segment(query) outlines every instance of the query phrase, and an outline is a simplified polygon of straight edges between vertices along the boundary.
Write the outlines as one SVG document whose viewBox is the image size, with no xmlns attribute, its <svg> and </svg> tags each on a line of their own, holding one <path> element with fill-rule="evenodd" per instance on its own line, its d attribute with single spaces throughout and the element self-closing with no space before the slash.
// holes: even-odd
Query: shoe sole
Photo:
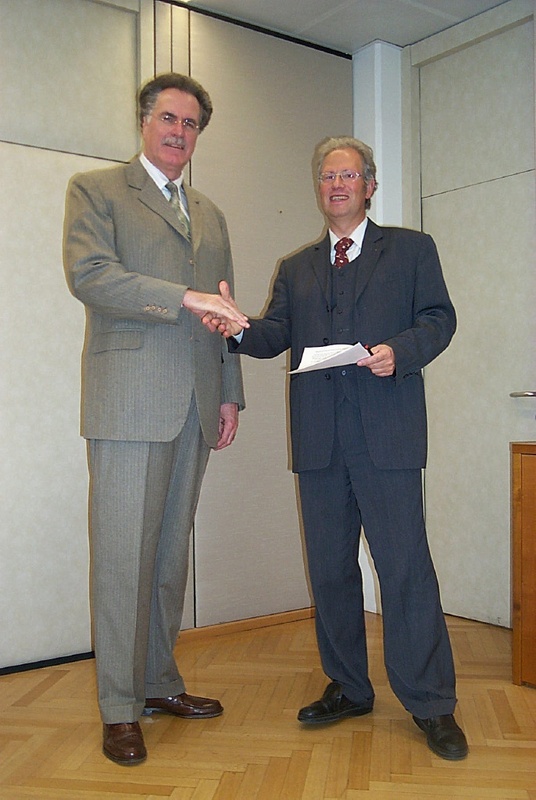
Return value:
<svg viewBox="0 0 536 800">
<path fill-rule="evenodd" d="M 207 714 L 197 715 L 184 715 L 180 714 L 164 709 L 152 707 L 145 707 L 142 713 L 142 716 L 149 716 L 153 713 L 157 713 L 166 714 L 182 719 L 190 720 L 195 719 L 208 719 L 217 717 L 222 715 L 223 711 L 216 712 Z"/>
<path fill-rule="evenodd" d="M 300 723 L 309 725 L 316 724 L 322 724 L 339 721 L 340 720 L 349 717 L 356 717 L 365 715 L 372 712 L 373 708 L 361 708 L 357 709 L 350 709 L 345 711 L 313 718 L 301 718 L 299 714 L 297 718 Z"/>
<path fill-rule="evenodd" d="M 146 755 L 140 758 L 134 759 L 121 759 L 113 755 L 103 748 L 102 752 L 108 759 L 117 764 L 123 766 L 133 766 L 138 765 L 142 763 L 146 760 L 147 756 Z"/>
</svg>

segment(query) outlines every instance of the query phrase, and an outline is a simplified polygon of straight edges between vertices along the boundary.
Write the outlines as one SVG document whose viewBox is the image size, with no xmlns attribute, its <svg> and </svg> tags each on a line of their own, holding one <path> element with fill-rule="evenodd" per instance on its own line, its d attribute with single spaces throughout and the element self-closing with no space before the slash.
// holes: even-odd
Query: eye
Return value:
<svg viewBox="0 0 536 800">
<path fill-rule="evenodd" d="M 196 130 L 198 126 L 194 119 L 187 118 L 183 119 L 182 123 L 185 128 L 191 131 Z"/>
<path fill-rule="evenodd" d="M 160 117 L 161 121 L 167 124 L 174 124 L 176 120 L 176 119 L 173 114 L 167 113 L 163 113 Z"/>
</svg>

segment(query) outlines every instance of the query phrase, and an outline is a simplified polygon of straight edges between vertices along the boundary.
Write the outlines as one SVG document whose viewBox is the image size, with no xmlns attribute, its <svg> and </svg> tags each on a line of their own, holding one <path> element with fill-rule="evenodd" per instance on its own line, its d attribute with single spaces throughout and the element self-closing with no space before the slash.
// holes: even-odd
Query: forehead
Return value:
<svg viewBox="0 0 536 800">
<path fill-rule="evenodd" d="M 165 111 L 183 116 L 186 116 L 199 118 L 200 110 L 200 104 L 192 94 L 173 88 L 162 90 L 157 97 L 154 108 L 159 112 Z"/>
<path fill-rule="evenodd" d="M 352 168 L 360 171 L 362 167 L 362 159 L 359 153 L 353 148 L 343 148 L 341 149 L 333 150 L 326 156 L 322 164 L 322 170 Z"/>
</svg>

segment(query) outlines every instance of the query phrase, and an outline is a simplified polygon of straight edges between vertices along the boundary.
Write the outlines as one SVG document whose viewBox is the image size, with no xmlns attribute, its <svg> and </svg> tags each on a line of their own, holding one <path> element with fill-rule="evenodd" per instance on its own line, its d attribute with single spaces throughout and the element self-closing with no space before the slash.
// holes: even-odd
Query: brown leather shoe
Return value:
<svg viewBox="0 0 536 800">
<path fill-rule="evenodd" d="M 154 710 L 174 715 L 183 718 L 193 719 L 198 718 L 211 718 L 221 715 L 223 711 L 223 707 L 217 699 L 206 698 L 193 696 L 183 692 L 182 694 L 165 698 L 150 698 L 146 699 L 145 708 L 145 713 L 151 714 Z"/>
<path fill-rule="evenodd" d="M 106 757 L 118 764 L 126 766 L 140 764 L 146 759 L 147 755 L 142 732 L 138 722 L 131 723 L 103 724 L 103 752 Z"/>
</svg>

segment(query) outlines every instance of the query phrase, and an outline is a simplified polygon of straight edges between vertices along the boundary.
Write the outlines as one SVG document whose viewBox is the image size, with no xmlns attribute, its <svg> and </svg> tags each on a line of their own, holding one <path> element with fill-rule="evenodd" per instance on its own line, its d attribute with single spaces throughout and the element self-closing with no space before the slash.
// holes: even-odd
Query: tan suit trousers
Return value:
<svg viewBox="0 0 536 800">
<path fill-rule="evenodd" d="M 103 723 L 135 722 L 142 713 L 146 697 L 166 697 L 185 691 L 184 683 L 174 659 L 173 651 L 180 629 L 188 571 L 189 541 L 202 481 L 210 451 L 202 435 L 196 406 L 193 399 L 186 422 L 177 438 L 170 442 L 133 442 L 102 440 L 89 440 L 90 492 L 90 524 L 92 604 L 99 704 Z"/>
</svg>

